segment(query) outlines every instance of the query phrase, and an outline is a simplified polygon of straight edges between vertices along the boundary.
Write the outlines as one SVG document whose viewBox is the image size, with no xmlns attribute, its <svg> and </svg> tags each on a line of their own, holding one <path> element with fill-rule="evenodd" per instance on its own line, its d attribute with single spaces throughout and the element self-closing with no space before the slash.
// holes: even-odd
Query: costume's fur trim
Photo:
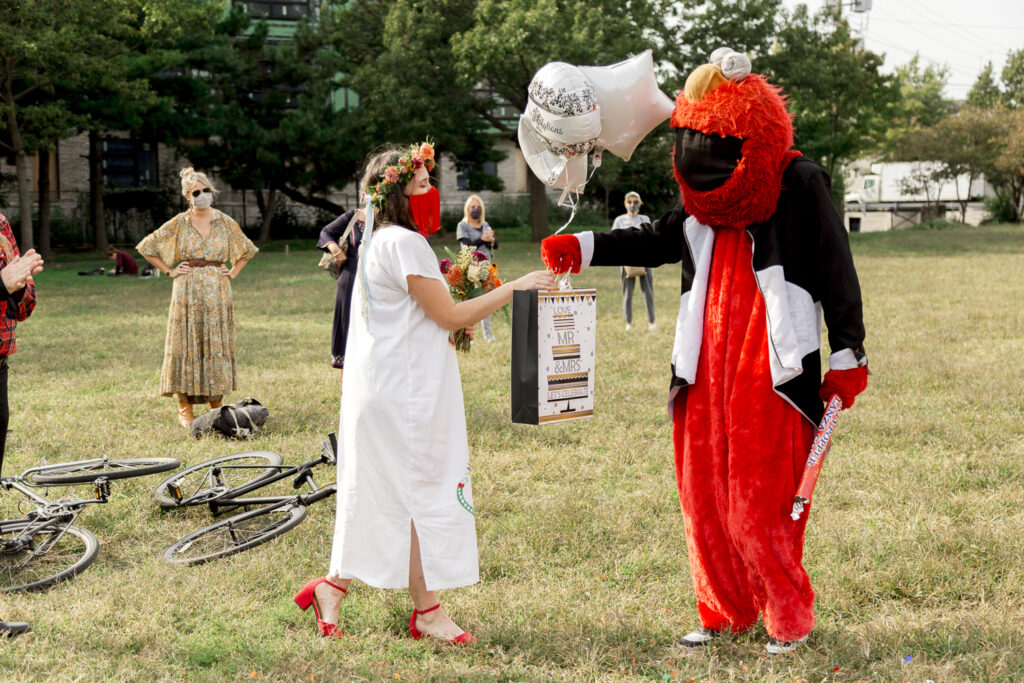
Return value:
<svg viewBox="0 0 1024 683">
<path fill-rule="evenodd" d="M 781 189 L 782 172 L 795 155 L 786 153 L 793 144 L 792 116 L 786 111 L 786 101 L 779 88 L 768 84 L 762 76 L 753 74 L 738 82 L 727 80 L 716 87 L 697 102 L 690 101 L 683 92 L 679 94 L 671 120 L 672 128 L 690 128 L 709 134 L 727 135 L 743 139 L 742 156 L 732 176 L 721 187 L 704 192 L 695 191 L 687 185 L 676 168 L 673 172 L 680 186 L 683 205 L 689 213 L 707 225 L 743 227 L 764 221 L 774 214 Z"/>
</svg>

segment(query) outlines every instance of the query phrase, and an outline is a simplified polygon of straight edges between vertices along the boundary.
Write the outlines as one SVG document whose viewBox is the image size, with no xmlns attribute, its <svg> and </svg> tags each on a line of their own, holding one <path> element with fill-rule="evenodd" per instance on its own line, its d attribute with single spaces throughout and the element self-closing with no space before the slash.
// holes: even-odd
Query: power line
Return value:
<svg viewBox="0 0 1024 683">
<path fill-rule="evenodd" d="M 920 0 L 908 0 L 914 5 L 942 22 L 949 22 L 948 17 L 942 16 L 932 8 L 920 2 Z M 991 39 L 983 36 L 969 29 L 965 26 L 961 26 L 962 33 L 973 35 L 974 38 L 983 44 L 992 43 Z M 1001 46 L 1009 50 L 1005 45 Z"/>
</svg>

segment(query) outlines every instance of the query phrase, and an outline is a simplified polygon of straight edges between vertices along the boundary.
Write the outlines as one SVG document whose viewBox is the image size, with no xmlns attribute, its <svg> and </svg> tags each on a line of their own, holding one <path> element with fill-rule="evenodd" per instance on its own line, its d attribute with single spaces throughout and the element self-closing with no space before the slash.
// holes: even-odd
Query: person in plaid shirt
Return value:
<svg viewBox="0 0 1024 683">
<path fill-rule="evenodd" d="M 33 311 L 37 299 L 32 276 L 43 270 L 43 261 L 33 248 L 21 256 L 7 219 L 0 213 L 0 279 L 3 285 L 0 289 L 0 471 L 2 467 L 9 416 L 9 409 L 7 393 L 8 357 L 16 351 L 15 330 L 17 322 L 25 320 Z M 12 637 L 29 630 L 29 625 L 23 622 L 8 622 L 0 620 L 0 636 Z"/>
</svg>

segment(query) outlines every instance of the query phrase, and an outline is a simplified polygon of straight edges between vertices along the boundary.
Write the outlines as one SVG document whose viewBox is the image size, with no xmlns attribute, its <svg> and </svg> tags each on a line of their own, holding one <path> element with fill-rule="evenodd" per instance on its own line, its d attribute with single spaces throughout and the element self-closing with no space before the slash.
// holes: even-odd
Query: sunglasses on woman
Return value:
<svg viewBox="0 0 1024 683">
<path fill-rule="evenodd" d="M 208 187 L 200 190 L 199 189 L 191 191 L 191 195 L 194 199 L 198 197 L 203 193 L 212 193 L 212 189 Z"/>
</svg>

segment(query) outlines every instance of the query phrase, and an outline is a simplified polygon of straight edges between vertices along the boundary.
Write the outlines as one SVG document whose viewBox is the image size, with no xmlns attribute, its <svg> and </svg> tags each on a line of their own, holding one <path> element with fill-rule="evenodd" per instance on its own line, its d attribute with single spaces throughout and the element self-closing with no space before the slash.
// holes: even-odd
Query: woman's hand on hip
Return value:
<svg viewBox="0 0 1024 683">
<path fill-rule="evenodd" d="M 221 274 L 233 280 L 235 276 L 232 270 L 227 268 L 223 263 L 219 265 L 218 270 Z"/>
<path fill-rule="evenodd" d="M 168 274 L 171 278 L 176 278 L 181 275 L 186 275 L 192 272 L 192 268 L 189 264 L 185 262 L 181 262 L 174 268 L 169 271 Z"/>
<path fill-rule="evenodd" d="M 557 281 L 556 276 L 549 271 L 545 270 L 538 270 L 527 274 L 511 282 L 513 289 L 518 290 L 553 290 L 557 289 Z"/>
</svg>

